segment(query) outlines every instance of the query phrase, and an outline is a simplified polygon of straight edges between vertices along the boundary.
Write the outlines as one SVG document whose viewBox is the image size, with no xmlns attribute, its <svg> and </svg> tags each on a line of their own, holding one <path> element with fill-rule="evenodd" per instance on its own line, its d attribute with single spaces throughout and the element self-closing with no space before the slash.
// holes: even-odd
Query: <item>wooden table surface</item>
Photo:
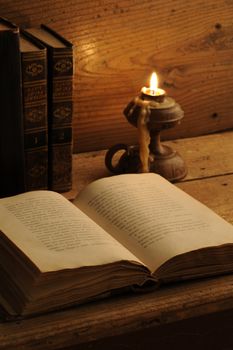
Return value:
<svg viewBox="0 0 233 350">
<path fill-rule="evenodd" d="M 161 349 L 170 349 L 175 340 L 171 334 L 175 328 L 176 339 L 183 339 L 184 350 L 187 346 L 186 340 L 189 335 L 189 349 L 202 348 L 197 341 L 200 337 L 204 350 L 204 340 L 200 336 L 200 326 L 212 343 L 211 349 L 232 349 L 233 340 L 229 334 L 232 334 L 233 314 L 233 275 L 180 283 L 164 287 L 152 293 L 119 296 L 69 309 L 15 322 L 0 323 L 0 349 L 61 349 L 73 347 L 73 349 L 146 349 L 157 344 L 157 335 L 160 340 Z M 233 131 L 218 134 L 167 142 L 183 156 L 188 166 L 188 175 L 184 180 L 176 185 L 211 208 L 228 221 L 233 223 Z M 74 155 L 74 187 L 72 191 L 64 195 L 68 198 L 72 198 L 87 184 L 95 179 L 109 175 L 104 165 L 105 151 L 96 152 Z M 224 339 L 221 343 L 221 348 L 215 341 L 213 336 L 224 334 Z M 190 325 L 189 332 L 186 325 Z M 179 349 L 183 348 L 179 342 Z"/>
</svg>

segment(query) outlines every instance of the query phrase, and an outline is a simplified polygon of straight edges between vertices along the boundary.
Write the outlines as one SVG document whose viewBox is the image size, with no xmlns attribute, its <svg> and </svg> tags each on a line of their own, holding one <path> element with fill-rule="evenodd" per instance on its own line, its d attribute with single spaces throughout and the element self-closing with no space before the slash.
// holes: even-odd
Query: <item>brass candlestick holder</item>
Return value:
<svg viewBox="0 0 233 350">
<path fill-rule="evenodd" d="M 138 128 L 139 134 L 139 146 L 128 146 L 124 144 L 117 144 L 111 147 L 106 154 L 105 161 L 106 167 L 113 173 L 117 174 L 126 173 L 149 172 L 154 172 L 173 182 L 181 179 L 187 175 L 187 169 L 183 160 L 179 153 L 168 146 L 161 143 L 160 138 L 162 130 L 174 127 L 180 122 L 184 115 L 184 113 L 180 106 L 173 98 L 166 96 L 165 91 L 160 88 L 155 91 L 150 88 L 143 88 L 140 95 L 131 101 L 124 110 L 123 112 L 129 123 Z M 120 151 L 124 151 L 116 165 L 113 164 L 115 156 Z"/>
</svg>

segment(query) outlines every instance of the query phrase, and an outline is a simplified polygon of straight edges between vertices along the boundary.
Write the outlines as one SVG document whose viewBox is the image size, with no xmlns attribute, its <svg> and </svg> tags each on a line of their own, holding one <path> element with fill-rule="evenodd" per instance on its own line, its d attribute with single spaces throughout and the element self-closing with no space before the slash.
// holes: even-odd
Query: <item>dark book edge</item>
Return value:
<svg viewBox="0 0 233 350">
<path fill-rule="evenodd" d="M 62 42 L 69 48 L 73 48 L 73 44 L 65 38 L 60 34 L 50 27 L 44 24 L 41 24 L 41 28 L 47 31 L 53 35 Z"/>
<path fill-rule="evenodd" d="M 20 30 L 20 36 L 37 47 L 40 51 L 21 52 L 22 78 L 23 104 L 24 134 L 25 171 L 26 190 L 48 189 L 48 132 L 47 109 L 47 52 L 46 47 L 26 33 L 24 30 Z"/>
<path fill-rule="evenodd" d="M 19 26 L 18 26 L 13 22 L 4 17 L 1 17 L 0 15 L 0 22 L 4 24 L 9 27 L 9 30 L 15 29 L 18 33 L 19 31 Z M 7 28 L 6 29 L 7 31 Z"/>
<path fill-rule="evenodd" d="M 1 167 L 1 178 L 0 197 L 8 196 L 23 192 L 25 191 L 24 157 L 23 132 L 22 107 L 22 91 L 21 68 L 20 59 L 19 36 L 19 28 L 13 23 L 2 17 L 0 17 L 0 22 L 6 25 L 8 28 L 0 30 L 0 43 L 1 61 L 0 72 L 1 78 L 0 85 L 1 117 L 0 157 Z"/>
</svg>

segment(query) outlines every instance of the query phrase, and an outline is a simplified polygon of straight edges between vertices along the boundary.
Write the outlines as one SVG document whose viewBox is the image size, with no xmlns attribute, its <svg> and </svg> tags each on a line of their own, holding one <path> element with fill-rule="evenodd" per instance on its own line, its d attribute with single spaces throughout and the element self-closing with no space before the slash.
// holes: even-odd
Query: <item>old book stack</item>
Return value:
<svg viewBox="0 0 233 350">
<path fill-rule="evenodd" d="M 42 24 L 40 28 L 31 28 L 27 29 L 27 33 L 41 42 L 47 48 L 48 68 L 48 104 L 49 156 L 49 188 L 60 192 L 69 190 L 72 185 L 72 101 L 73 79 L 73 45 L 50 28 Z"/>
<path fill-rule="evenodd" d="M 0 18 L 0 55 L 1 59 L 0 72 L 0 98 L 2 109 L 0 147 L 0 159 L 2 171 L 0 189 L 0 198 L 22 192 L 40 189 L 50 189 L 61 192 L 70 190 L 72 186 L 72 101 L 73 79 L 73 51 L 72 44 L 47 27 L 43 26 L 37 32 L 47 33 L 51 45 L 46 44 L 25 30 L 19 30 L 18 26 L 3 18 Z"/>
</svg>

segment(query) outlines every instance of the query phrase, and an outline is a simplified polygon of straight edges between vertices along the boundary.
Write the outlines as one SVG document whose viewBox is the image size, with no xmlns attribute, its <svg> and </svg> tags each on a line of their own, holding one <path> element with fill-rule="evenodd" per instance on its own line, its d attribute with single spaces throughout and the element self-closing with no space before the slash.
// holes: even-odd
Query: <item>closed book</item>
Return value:
<svg viewBox="0 0 233 350">
<path fill-rule="evenodd" d="M 0 197 L 8 196 L 22 192 L 25 190 L 24 172 L 24 157 L 23 132 L 21 82 L 21 68 L 19 44 L 19 30 L 16 25 L 11 23 L 4 18 L 0 18 L 0 104 L 1 108 L 0 119 L 0 164 L 1 170 L 0 193 Z"/>
<path fill-rule="evenodd" d="M 22 31 L 21 30 L 20 37 L 21 67 L 22 69 L 22 88 L 23 110 L 24 138 L 25 175 L 25 185 L 27 191 L 39 189 L 48 189 L 48 134 L 47 111 L 47 55 L 46 48 L 36 40 L 35 40 Z"/>
<path fill-rule="evenodd" d="M 35 37 L 47 48 L 48 66 L 48 131 L 49 153 L 49 188 L 59 192 L 69 191 L 72 187 L 72 126 L 73 100 L 72 96 L 73 92 L 73 45 L 63 37 L 47 26 L 41 24 L 41 28 L 30 28 L 26 31 Z"/>
</svg>

